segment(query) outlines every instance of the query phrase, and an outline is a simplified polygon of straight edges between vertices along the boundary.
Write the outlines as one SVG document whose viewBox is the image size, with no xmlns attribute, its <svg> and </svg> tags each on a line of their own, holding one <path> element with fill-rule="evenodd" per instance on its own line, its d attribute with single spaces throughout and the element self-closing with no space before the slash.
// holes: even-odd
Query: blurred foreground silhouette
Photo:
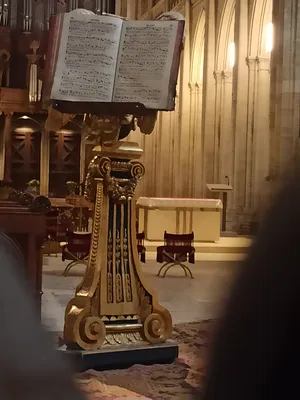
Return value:
<svg viewBox="0 0 300 400">
<path fill-rule="evenodd" d="M 0 399 L 7 400 L 81 400 L 85 399 L 77 389 L 68 369 L 62 362 L 54 350 L 52 341 L 43 330 L 35 312 L 35 307 L 25 275 L 22 256 L 15 244 L 8 237 L 0 233 L 0 356 Z"/>
<path fill-rule="evenodd" d="M 300 176 L 298 167 L 290 175 L 266 216 L 247 260 L 242 266 L 218 329 L 207 373 L 206 388 L 203 399 L 208 400 L 265 400 L 274 398 L 291 400 L 300 398 L 300 388 L 298 381 L 300 347 L 299 343 L 300 331 Z"/>
</svg>

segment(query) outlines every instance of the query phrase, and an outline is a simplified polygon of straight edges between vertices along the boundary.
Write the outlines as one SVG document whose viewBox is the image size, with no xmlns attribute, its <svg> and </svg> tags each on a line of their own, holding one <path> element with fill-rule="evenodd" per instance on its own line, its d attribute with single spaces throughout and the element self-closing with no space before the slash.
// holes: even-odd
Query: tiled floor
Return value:
<svg viewBox="0 0 300 400">
<path fill-rule="evenodd" d="M 177 267 L 171 270 L 170 275 L 164 279 L 155 276 L 160 266 L 154 261 L 149 261 L 146 265 L 142 265 L 152 287 L 158 292 L 160 303 L 164 306 L 171 312 L 174 323 L 187 322 L 215 318 L 219 315 L 221 307 L 224 303 L 232 281 L 237 271 L 241 266 L 241 263 L 237 261 L 223 261 L 222 254 L 219 254 L 219 261 L 199 261 L 194 265 L 190 266 L 196 279 L 185 278 L 183 274 L 182 270 Z M 61 259 L 61 255 L 56 256 L 44 257 L 43 290 L 42 319 L 46 328 L 52 331 L 62 331 L 63 325 L 65 306 L 74 293 L 74 289 L 80 281 L 84 270 L 84 266 L 77 266 L 71 271 L 70 276 L 66 277 L 61 276 L 63 270 L 65 266 Z"/>
</svg>

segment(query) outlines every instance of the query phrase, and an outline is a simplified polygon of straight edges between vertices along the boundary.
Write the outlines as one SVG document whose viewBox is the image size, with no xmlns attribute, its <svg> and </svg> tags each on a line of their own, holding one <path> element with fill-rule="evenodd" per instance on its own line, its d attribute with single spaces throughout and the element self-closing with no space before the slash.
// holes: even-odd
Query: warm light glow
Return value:
<svg viewBox="0 0 300 400">
<path fill-rule="evenodd" d="M 57 133 L 66 134 L 75 133 L 71 130 L 65 129 L 59 129 L 61 130 L 57 131 Z"/>
<path fill-rule="evenodd" d="M 19 127 L 15 129 L 15 132 L 18 133 L 25 133 L 29 132 L 32 133 L 35 131 L 32 128 L 28 127 Z"/>
<path fill-rule="evenodd" d="M 272 51 L 273 47 L 273 23 L 271 22 L 272 23 L 268 23 L 266 27 L 266 52 L 269 53 Z"/>
<path fill-rule="evenodd" d="M 230 68 L 233 68 L 235 64 L 235 43 L 233 42 L 232 41 L 229 45 L 229 64 Z"/>
<path fill-rule="evenodd" d="M 19 118 L 25 120 L 27 120 L 31 118 L 25 115 Z"/>
</svg>

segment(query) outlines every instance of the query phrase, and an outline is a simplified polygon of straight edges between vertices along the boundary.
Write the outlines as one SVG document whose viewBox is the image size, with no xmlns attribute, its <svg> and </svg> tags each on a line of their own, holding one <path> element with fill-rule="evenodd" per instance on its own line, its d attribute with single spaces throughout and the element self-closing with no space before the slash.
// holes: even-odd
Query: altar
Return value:
<svg viewBox="0 0 300 400">
<path fill-rule="evenodd" d="M 140 197 L 137 202 L 137 210 L 139 230 L 140 232 L 144 231 L 146 240 L 153 241 L 163 241 L 164 237 L 164 232 L 181 234 L 194 232 L 196 242 L 204 241 L 205 242 L 217 242 L 220 238 L 221 215 L 223 206 L 221 200 L 217 199 L 200 199 L 178 198 L 156 198 Z"/>
</svg>

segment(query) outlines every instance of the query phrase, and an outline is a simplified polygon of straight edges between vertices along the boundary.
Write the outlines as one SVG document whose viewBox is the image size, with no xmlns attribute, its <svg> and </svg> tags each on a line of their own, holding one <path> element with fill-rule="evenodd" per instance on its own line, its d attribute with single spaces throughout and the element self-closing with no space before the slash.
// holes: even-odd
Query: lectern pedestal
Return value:
<svg viewBox="0 0 300 400">
<path fill-rule="evenodd" d="M 136 160 L 141 156 L 142 150 L 134 143 L 118 141 L 114 146 L 99 148 L 89 167 L 86 183 L 86 195 L 89 201 L 95 200 L 95 206 L 91 249 L 87 268 L 83 280 L 76 290 L 74 298 L 70 300 L 65 313 L 64 340 L 67 354 L 90 360 L 88 367 L 96 368 L 95 361 L 97 357 L 101 365 L 105 353 L 114 356 L 126 348 L 129 362 L 130 358 L 128 350 L 146 349 L 154 362 L 151 351 L 157 343 L 163 352 L 163 343 L 172 336 L 172 321 L 170 313 L 158 303 L 155 293 L 149 287 L 141 270 L 137 253 L 135 208 L 134 193 L 138 181 L 144 174 L 144 166 Z M 177 346 L 169 345 L 167 350 L 169 362 L 177 356 Z M 143 361 L 147 363 L 146 355 Z"/>
<path fill-rule="evenodd" d="M 222 213 L 222 232 L 226 232 L 226 228 L 227 208 L 227 194 L 233 190 L 233 186 L 226 184 L 206 184 L 207 188 L 212 192 L 215 192 L 222 193 L 223 212 Z"/>
</svg>

